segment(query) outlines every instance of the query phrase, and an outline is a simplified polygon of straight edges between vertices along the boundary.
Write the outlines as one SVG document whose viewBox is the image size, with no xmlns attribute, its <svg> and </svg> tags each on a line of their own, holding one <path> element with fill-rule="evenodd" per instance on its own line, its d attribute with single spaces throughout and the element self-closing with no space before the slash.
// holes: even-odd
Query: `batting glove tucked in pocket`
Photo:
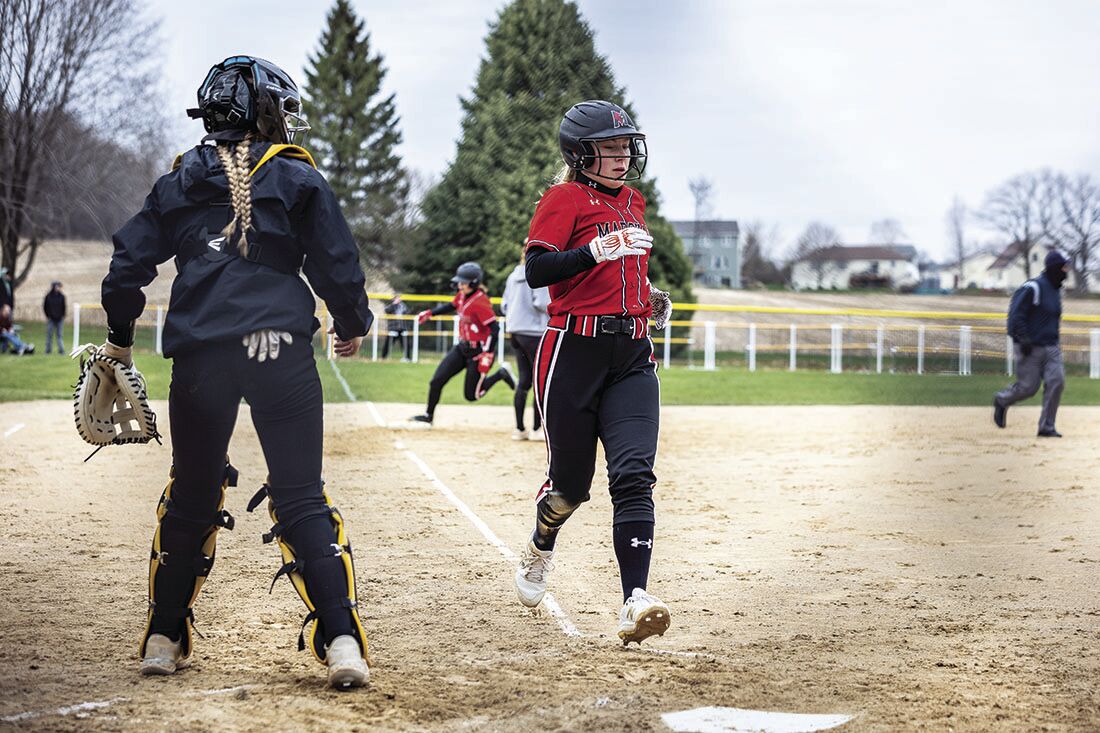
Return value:
<svg viewBox="0 0 1100 733">
<path fill-rule="evenodd" d="M 274 360 L 278 358 L 280 352 L 281 342 L 285 341 L 288 345 L 292 343 L 292 335 L 288 332 L 279 331 L 272 329 L 262 329 L 242 337 L 242 345 L 247 348 L 247 359 L 255 358 L 261 363 L 268 359 Z"/>
</svg>

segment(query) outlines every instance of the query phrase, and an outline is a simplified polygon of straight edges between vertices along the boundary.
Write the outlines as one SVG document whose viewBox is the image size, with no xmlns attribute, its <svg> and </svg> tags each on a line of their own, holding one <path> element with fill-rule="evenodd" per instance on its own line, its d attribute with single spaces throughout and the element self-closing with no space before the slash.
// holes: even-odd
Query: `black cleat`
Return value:
<svg viewBox="0 0 1100 733">
<path fill-rule="evenodd" d="M 1051 430 L 1042 430 L 1037 433 L 1037 437 L 1050 437 L 1059 438 L 1063 437 L 1062 434 L 1053 429 Z"/>
<path fill-rule="evenodd" d="M 433 417 L 425 413 L 412 416 L 410 420 L 414 422 L 424 423 L 430 426 L 433 422 Z"/>
<path fill-rule="evenodd" d="M 994 398 L 993 405 L 994 410 L 993 415 L 993 419 L 996 426 L 1002 429 L 1006 427 L 1006 421 L 1007 407 L 1000 404 L 996 397 Z"/>
</svg>

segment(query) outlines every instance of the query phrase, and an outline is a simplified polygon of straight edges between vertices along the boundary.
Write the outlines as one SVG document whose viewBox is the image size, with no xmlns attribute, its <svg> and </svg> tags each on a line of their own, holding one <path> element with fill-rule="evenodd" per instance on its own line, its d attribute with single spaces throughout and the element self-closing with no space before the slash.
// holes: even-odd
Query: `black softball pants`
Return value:
<svg viewBox="0 0 1100 733">
<path fill-rule="evenodd" d="M 524 415 L 528 392 L 532 388 L 533 380 L 534 364 L 541 336 L 522 334 L 511 334 L 510 339 L 516 356 L 518 371 L 518 379 L 514 396 L 514 407 L 516 419 L 516 428 L 521 431 L 525 429 Z M 541 425 L 541 418 L 537 406 L 533 412 L 533 429 L 538 430 Z"/>
<path fill-rule="evenodd" d="M 433 417 L 444 387 L 452 378 L 465 370 L 464 397 L 467 401 L 477 401 L 494 385 L 504 377 L 500 369 L 491 375 L 486 375 L 483 382 L 476 358 L 481 352 L 480 347 L 464 342 L 459 342 L 448 351 L 439 364 L 429 384 L 429 393 L 426 413 Z M 481 393 L 477 392 L 481 380 Z"/>
<path fill-rule="evenodd" d="M 268 468 L 268 496 L 273 503 L 286 539 L 304 561 L 303 577 L 315 607 L 334 609 L 319 614 L 326 644 L 339 635 L 353 633 L 352 613 L 339 605 L 347 596 L 347 580 L 342 559 L 331 552 L 337 538 L 322 490 L 323 396 L 310 340 L 296 335 L 292 344 L 283 344 L 278 359 L 260 363 L 246 358 L 246 350 L 239 341 L 212 344 L 174 358 L 169 403 L 174 475 L 171 498 L 161 525 L 161 549 L 170 556 L 193 557 L 201 553 L 201 539 L 217 513 L 228 448 L 242 398 L 248 402 Z M 194 574 L 171 564 L 156 573 L 157 607 L 186 607 L 194 586 Z M 174 637 L 179 619 L 159 619 L 154 613 L 152 631 Z"/>
<path fill-rule="evenodd" d="M 587 501 L 595 468 L 597 440 L 604 444 L 615 525 L 630 522 L 654 522 L 653 488 L 656 481 L 654 467 L 659 430 L 660 394 L 652 343 L 648 338 L 635 339 L 625 334 L 600 334 L 590 337 L 550 327 L 541 339 L 535 367 L 536 404 L 542 415 L 549 456 L 548 478 L 539 495 L 555 492 L 572 505 Z"/>
</svg>

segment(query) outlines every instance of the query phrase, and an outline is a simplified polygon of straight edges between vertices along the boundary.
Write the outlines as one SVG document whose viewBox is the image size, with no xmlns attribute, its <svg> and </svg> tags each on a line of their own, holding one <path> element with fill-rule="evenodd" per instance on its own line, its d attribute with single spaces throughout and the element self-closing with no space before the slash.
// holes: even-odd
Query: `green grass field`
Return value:
<svg viewBox="0 0 1100 733">
<path fill-rule="evenodd" d="M 711 372 L 674 366 L 660 372 L 664 405 L 824 405 L 863 404 L 989 406 L 993 393 L 1012 381 L 1007 376 L 983 374 L 965 377 L 942 374 L 879 374 L 852 372 L 833 374 L 822 371 L 789 372 L 779 369 L 763 369 L 751 373 L 742 368 L 724 368 Z M 45 399 L 70 399 L 79 369 L 76 360 L 44 353 L 44 324 L 29 323 L 24 330 L 25 338 L 39 347 L 36 355 L 20 357 L 0 353 L 0 402 Z M 375 363 L 359 358 L 336 362 L 357 400 L 422 403 L 439 355 L 427 353 L 420 364 Z M 146 378 L 152 399 L 166 399 L 170 380 L 170 362 L 148 351 L 138 351 L 135 362 Z M 1100 381 L 1070 375 L 1062 402 L 1068 405 L 1100 405 Z M 331 366 L 321 357 L 317 363 L 327 402 L 349 401 Z M 445 389 L 442 401 L 446 404 L 463 403 L 461 378 L 455 378 Z M 511 393 L 500 384 L 483 401 L 489 404 L 510 405 Z"/>
</svg>

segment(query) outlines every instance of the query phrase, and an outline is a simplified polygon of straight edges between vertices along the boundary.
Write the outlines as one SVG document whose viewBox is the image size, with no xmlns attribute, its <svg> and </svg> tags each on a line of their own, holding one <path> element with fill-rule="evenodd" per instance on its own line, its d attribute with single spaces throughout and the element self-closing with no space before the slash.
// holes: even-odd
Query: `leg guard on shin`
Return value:
<svg viewBox="0 0 1100 733">
<path fill-rule="evenodd" d="M 277 572 L 270 585 L 272 590 L 279 577 L 286 575 L 307 607 L 309 612 L 304 619 L 298 642 L 299 651 L 309 648 L 315 658 L 322 663 L 326 662 L 325 636 L 321 625 L 320 612 L 335 610 L 331 608 L 318 608 L 310 596 L 304 573 L 310 558 L 301 557 L 286 538 L 287 528 L 280 521 L 272 501 L 268 497 L 268 508 L 273 524 L 271 530 L 262 536 L 265 544 L 277 541 L 284 563 Z M 352 549 L 346 534 L 342 516 L 326 494 L 321 490 L 337 540 L 333 546 L 331 555 L 341 557 L 346 583 L 346 596 L 340 599 L 339 606 L 350 613 L 352 621 L 352 632 L 359 644 L 363 659 L 369 662 L 367 638 L 358 613 L 358 609 Z M 247 510 L 251 513 L 268 495 L 268 485 L 264 484 L 248 503 Z"/>
<path fill-rule="evenodd" d="M 217 533 L 222 528 L 233 530 L 235 519 L 224 509 L 225 493 L 228 487 L 237 485 L 238 472 L 228 461 L 227 456 L 221 492 L 212 524 L 200 530 L 199 553 L 192 557 L 181 557 L 171 556 L 161 548 L 161 535 L 163 522 L 172 501 L 172 490 L 175 479 L 173 467 L 170 472 L 170 479 L 162 494 L 157 510 L 157 526 L 154 534 L 150 560 L 147 622 L 139 649 L 139 656 L 145 656 L 147 642 L 152 632 L 153 617 L 180 619 L 181 660 L 187 660 L 191 654 L 194 625 L 193 605 L 207 576 L 212 568 L 215 558 Z M 193 589 L 185 607 L 173 607 L 157 602 L 156 591 L 158 570 L 170 566 L 174 568 L 178 565 L 187 566 L 193 575 Z"/>
<path fill-rule="evenodd" d="M 543 485 L 538 495 L 536 507 L 536 528 L 534 533 L 533 540 L 539 549 L 548 550 L 553 548 L 557 533 L 571 515 L 580 504 L 571 502 L 552 486 L 552 482 L 548 479 Z M 590 497 L 586 495 L 581 502 L 587 501 Z"/>
</svg>

